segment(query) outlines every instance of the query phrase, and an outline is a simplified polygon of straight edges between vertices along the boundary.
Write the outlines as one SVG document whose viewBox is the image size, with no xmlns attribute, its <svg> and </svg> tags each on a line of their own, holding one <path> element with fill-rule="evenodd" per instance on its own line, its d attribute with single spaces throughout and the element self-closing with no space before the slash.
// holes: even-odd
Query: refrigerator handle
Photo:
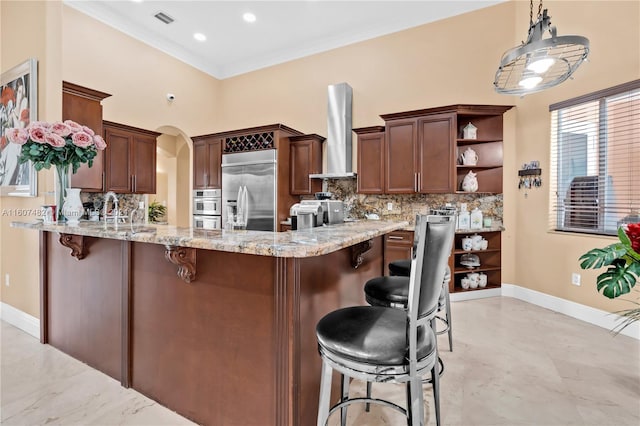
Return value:
<svg viewBox="0 0 640 426">
<path fill-rule="evenodd" d="M 248 195 L 248 191 L 246 185 L 244 186 L 243 195 L 243 205 L 244 215 L 243 219 L 246 226 L 248 224 L 249 210 Z"/>
</svg>

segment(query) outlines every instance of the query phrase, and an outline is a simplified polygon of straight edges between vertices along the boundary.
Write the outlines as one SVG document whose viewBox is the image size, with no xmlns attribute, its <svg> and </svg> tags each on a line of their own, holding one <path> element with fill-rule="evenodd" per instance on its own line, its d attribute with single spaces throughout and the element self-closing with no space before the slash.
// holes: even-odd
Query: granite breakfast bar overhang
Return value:
<svg viewBox="0 0 640 426">
<path fill-rule="evenodd" d="M 213 425 L 304 425 L 315 423 L 321 366 L 315 335 L 315 325 L 324 314 L 340 307 L 364 303 L 363 284 L 367 279 L 383 274 L 383 235 L 407 226 L 406 222 L 360 221 L 305 231 L 277 233 L 250 231 L 209 231 L 167 226 L 148 226 L 141 233 L 132 233 L 129 227 L 82 222 L 77 227 L 16 222 L 11 226 L 40 230 L 41 294 L 41 340 L 90 365 L 198 423 Z"/>
</svg>

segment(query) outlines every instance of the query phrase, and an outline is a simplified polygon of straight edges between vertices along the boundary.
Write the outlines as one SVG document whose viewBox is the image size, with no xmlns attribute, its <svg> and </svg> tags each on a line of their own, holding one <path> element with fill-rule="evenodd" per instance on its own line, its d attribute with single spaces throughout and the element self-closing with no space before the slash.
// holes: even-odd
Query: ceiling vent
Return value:
<svg viewBox="0 0 640 426">
<path fill-rule="evenodd" d="M 170 23 L 174 22 L 174 19 L 168 15 L 162 12 L 159 12 L 153 16 L 156 17 L 156 18 L 166 24 L 170 24 Z"/>
</svg>

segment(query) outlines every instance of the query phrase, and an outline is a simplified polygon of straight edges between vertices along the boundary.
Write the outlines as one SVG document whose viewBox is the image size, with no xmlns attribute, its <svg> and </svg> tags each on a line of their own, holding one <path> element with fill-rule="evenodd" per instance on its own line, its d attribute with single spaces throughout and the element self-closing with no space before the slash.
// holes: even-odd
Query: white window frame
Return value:
<svg viewBox="0 0 640 426">
<path fill-rule="evenodd" d="M 611 177 L 607 175 L 608 163 L 607 154 L 609 131 L 608 125 L 609 113 L 606 108 L 611 101 L 624 96 L 640 97 L 640 79 L 620 85 L 551 105 L 550 104 L 551 120 L 550 189 L 549 200 L 549 229 L 557 231 L 592 234 L 615 235 L 620 224 L 637 215 L 640 208 L 640 181 L 637 187 L 633 184 L 630 194 L 625 194 L 632 202 L 627 206 L 621 206 L 614 198 L 611 182 Z M 583 182 L 595 181 L 593 185 L 594 190 L 589 191 L 589 183 L 584 183 L 588 195 L 594 197 L 594 210 L 588 204 L 576 207 L 578 219 L 573 221 L 565 217 L 571 207 L 564 202 L 568 197 L 569 186 L 563 178 L 582 179 L 569 173 L 562 176 L 562 156 L 572 149 L 578 148 L 578 143 L 563 146 L 561 135 L 571 133 L 587 135 L 586 172 Z M 562 122 L 563 111 L 570 115 L 570 109 L 583 106 L 588 111 L 589 104 L 594 104 L 597 123 L 586 121 L 575 121 L 578 114 L 573 114 L 574 121 Z M 630 108 L 632 124 L 628 127 L 640 128 L 635 120 L 640 121 L 640 112 L 636 107 Z M 628 142 L 630 147 L 640 143 L 640 129 L 637 134 L 634 132 Z M 596 212 L 596 224 L 591 224 L 589 214 L 592 210 Z"/>
</svg>

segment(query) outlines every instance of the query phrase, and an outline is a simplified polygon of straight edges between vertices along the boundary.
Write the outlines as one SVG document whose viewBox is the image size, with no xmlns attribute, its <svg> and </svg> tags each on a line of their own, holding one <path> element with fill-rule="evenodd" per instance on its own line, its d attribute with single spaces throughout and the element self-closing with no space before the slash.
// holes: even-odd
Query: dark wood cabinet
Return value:
<svg viewBox="0 0 640 426">
<path fill-rule="evenodd" d="M 358 137 L 357 156 L 357 192 L 365 194 L 383 194 L 385 189 L 384 185 L 385 167 L 385 127 L 381 126 L 375 126 L 371 127 L 355 129 L 354 130 Z"/>
<path fill-rule="evenodd" d="M 455 177 L 453 160 L 455 156 L 455 131 L 456 127 L 454 114 L 436 114 L 418 120 L 417 169 L 417 193 L 451 193 L 455 187 Z"/>
<path fill-rule="evenodd" d="M 425 113 L 423 117 L 393 118 L 386 119 L 386 156 L 385 193 L 450 193 L 454 191 L 455 179 L 453 170 L 455 151 L 455 114 L 429 114 Z"/>
<path fill-rule="evenodd" d="M 212 137 L 197 137 L 193 139 L 194 149 L 193 156 L 193 185 L 194 189 L 221 189 L 221 166 L 223 142 L 222 138 Z"/>
<path fill-rule="evenodd" d="M 492 229 L 479 229 L 477 230 L 458 230 L 455 235 L 453 248 L 449 261 L 449 266 L 452 272 L 452 277 L 449 283 L 449 289 L 450 293 L 457 292 L 482 290 L 486 288 L 501 288 L 501 231 Z M 392 261 L 411 258 L 414 232 L 407 230 L 398 230 L 387 234 L 384 239 L 384 274 L 389 275 L 388 264 Z M 464 289 L 461 284 L 461 279 L 473 272 L 483 273 L 487 275 L 487 287 L 482 287 Z M 462 239 L 475 234 L 480 235 L 489 242 L 486 250 L 474 250 L 468 251 L 462 250 Z M 462 256 L 467 253 L 477 255 L 480 260 L 480 267 L 468 268 L 460 263 Z"/>
<path fill-rule="evenodd" d="M 385 164 L 385 193 L 450 193 L 461 192 L 461 182 L 470 171 L 478 175 L 478 192 L 495 193 L 502 193 L 502 115 L 512 106 L 488 105 L 451 105 L 442 107 L 382 115 L 385 122 L 386 153 Z M 478 164 L 471 166 L 460 164 L 458 159 L 463 150 L 471 147 L 479 156 Z M 464 139 L 462 129 L 470 122 L 477 127 L 477 139 Z"/>
<path fill-rule="evenodd" d="M 84 87 L 71 83 L 63 81 L 62 86 L 62 120 L 72 120 L 80 124 L 87 126 L 99 135 L 103 134 L 102 116 L 103 112 L 102 108 L 101 101 L 111 95 L 106 93 Z M 104 160 L 104 151 L 98 151 L 91 168 L 86 164 L 82 164 L 76 173 L 72 174 L 71 179 L 71 186 L 80 188 L 85 192 L 103 192 L 105 187 Z"/>
<path fill-rule="evenodd" d="M 415 119 L 408 120 L 394 120 L 386 123 L 386 132 L 385 137 L 386 141 L 385 172 L 385 193 L 410 193 L 417 192 L 416 152 L 417 136 L 417 124 Z"/>
<path fill-rule="evenodd" d="M 156 192 L 156 140 L 159 133 L 111 122 L 104 121 L 104 136 L 107 146 L 105 153 L 105 163 L 106 191 L 113 191 L 117 193 L 130 193 L 151 194 Z"/>
<path fill-rule="evenodd" d="M 310 134 L 308 135 L 296 136 L 289 138 L 290 194 L 295 195 L 311 195 L 321 190 L 321 181 L 309 178 L 309 174 L 315 174 L 322 173 L 322 144 L 325 138 L 316 134 Z"/>
<path fill-rule="evenodd" d="M 384 274 L 389 276 L 389 271 L 388 267 L 389 263 L 396 260 L 407 259 L 411 258 L 414 236 L 414 232 L 410 231 L 398 230 L 399 231 L 394 231 L 386 235 L 384 239 Z"/>
<path fill-rule="evenodd" d="M 209 188 L 221 188 L 221 173 L 211 165 L 219 165 L 217 150 L 209 149 L 208 153 L 202 148 L 195 147 L 196 142 L 203 140 L 220 141 L 222 153 L 222 158 L 228 154 L 269 149 L 275 149 L 277 158 L 276 191 L 276 224 L 286 220 L 289 216 L 289 211 L 292 204 L 300 201 L 300 196 L 291 194 L 291 183 L 290 148 L 291 138 L 304 137 L 303 133 L 279 123 L 275 124 L 221 132 L 191 137 L 194 142 L 194 189 L 201 189 L 198 185 L 207 183 Z M 203 179 L 204 173 L 210 167 L 208 182 Z M 200 157 L 208 155 L 209 162 L 200 162 Z M 217 183 L 211 177 L 215 176 L 219 179 Z M 196 149 L 203 149 L 197 154 Z M 297 176 L 298 167 L 295 167 Z M 199 171 L 196 176 L 196 169 Z"/>
</svg>

